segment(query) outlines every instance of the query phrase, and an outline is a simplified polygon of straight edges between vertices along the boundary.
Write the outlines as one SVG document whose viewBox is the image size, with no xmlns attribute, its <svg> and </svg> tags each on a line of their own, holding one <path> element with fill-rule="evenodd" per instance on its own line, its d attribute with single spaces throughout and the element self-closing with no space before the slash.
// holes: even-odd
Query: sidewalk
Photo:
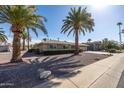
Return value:
<svg viewBox="0 0 124 93">
<path fill-rule="evenodd" d="M 108 55 L 112 54 L 113 55 L 117 55 L 119 53 L 112 53 L 99 51 L 86 51 L 83 53 L 88 53 L 99 54 L 103 54 L 107 55 L 108 53 Z"/>
<path fill-rule="evenodd" d="M 56 78 L 51 80 L 51 81 L 46 82 L 36 86 L 34 87 L 46 87 L 63 88 L 116 88 L 120 79 L 122 73 L 124 69 L 124 53 L 120 53 L 122 54 L 115 55 L 111 57 L 104 59 L 90 65 L 84 67 L 80 69 L 77 70 L 81 72 L 80 73 L 73 77 L 68 78 L 64 79 L 60 79 Z"/>
</svg>

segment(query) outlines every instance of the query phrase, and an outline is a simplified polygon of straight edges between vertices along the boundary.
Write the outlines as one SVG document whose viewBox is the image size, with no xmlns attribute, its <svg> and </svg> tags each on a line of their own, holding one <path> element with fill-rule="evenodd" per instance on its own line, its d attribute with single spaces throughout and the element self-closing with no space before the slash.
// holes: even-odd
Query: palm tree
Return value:
<svg viewBox="0 0 124 93">
<path fill-rule="evenodd" d="M 28 40 L 28 33 L 25 31 L 23 31 L 22 34 L 23 45 L 23 49 L 21 50 L 25 50 L 25 41 Z"/>
<path fill-rule="evenodd" d="M 1 6 L 0 7 L 0 23 L 7 23 L 11 25 L 11 31 L 12 31 L 14 35 L 13 36 L 13 52 L 11 62 L 18 62 L 22 61 L 21 58 L 20 53 L 21 55 L 21 51 L 20 47 L 21 45 L 20 41 L 22 32 L 26 30 L 24 29 L 30 29 L 37 34 L 36 32 L 36 28 L 40 29 L 42 31 L 46 34 L 47 34 L 47 32 L 43 23 L 43 21 L 44 17 L 39 15 L 35 14 L 36 8 L 35 6 L 21 6 L 23 5 L 19 6 L 13 5 L 14 6 L 3 5 Z"/>
<path fill-rule="evenodd" d="M 117 24 L 119 27 L 119 36 L 120 46 L 122 42 L 121 35 L 121 27 L 122 23 L 120 22 L 117 23 Z"/>
<path fill-rule="evenodd" d="M 29 42 L 31 41 L 31 37 L 28 32 L 24 31 L 23 30 L 22 35 L 23 45 L 23 49 L 21 50 L 25 50 L 25 41 L 27 41 L 28 45 L 28 51 L 29 49 Z"/>
<path fill-rule="evenodd" d="M 0 29 L 0 42 L 7 42 L 7 38 L 8 39 L 3 30 L 2 29 L 1 27 Z"/>
<path fill-rule="evenodd" d="M 80 9 L 82 8 L 80 6 L 78 9 L 74 8 L 71 8 L 71 11 L 67 14 L 69 15 L 65 17 L 67 18 L 63 20 L 63 25 L 61 29 L 62 30 L 61 33 L 66 33 L 67 31 L 69 36 L 72 31 L 74 36 L 75 34 L 75 50 L 76 48 L 75 54 L 78 54 L 79 53 L 78 50 L 79 52 L 78 48 L 78 44 L 79 34 L 81 34 L 81 31 L 85 36 L 85 32 L 90 31 L 88 32 L 92 32 L 93 31 L 94 21 L 91 17 L 91 13 L 89 13 L 87 12 L 87 8 Z"/>
<path fill-rule="evenodd" d="M 90 38 L 86 41 L 91 42 L 92 40 Z"/>
<path fill-rule="evenodd" d="M 28 46 L 28 51 L 30 49 L 30 45 L 31 37 L 29 31 L 28 32 L 28 36 L 27 40 Z"/>
</svg>

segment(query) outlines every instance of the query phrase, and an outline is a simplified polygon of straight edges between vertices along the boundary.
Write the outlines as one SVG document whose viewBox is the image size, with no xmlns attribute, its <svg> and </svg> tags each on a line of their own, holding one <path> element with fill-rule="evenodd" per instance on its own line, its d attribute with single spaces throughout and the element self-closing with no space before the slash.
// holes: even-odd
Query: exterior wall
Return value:
<svg viewBox="0 0 124 93">
<path fill-rule="evenodd" d="M 48 49 L 74 49 L 75 47 L 75 45 L 73 44 L 68 43 L 70 44 L 63 44 L 57 43 L 59 44 L 55 43 L 39 43 L 41 44 L 37 44 L 35 48 L 37 48 L 41 50 Z M 83 50 L 84 51 L 88 50 L 87 49 L 87 46 L 79 45 L 79 48 Z"/>
<path fill-rule="evenodd" d="M 40 45 L 36 48 L 42 49 L 40 50 L 45 49 L 70 49 L 74 48 L 74 45 L 66 45 L 54 44 L 43 44 L 45 45 Z M 79 48 L 84 50 L 85 52 L 87 50 L 87 46 L 79 46 Z"/>
<path fill-rule="evenodd" d="M 8 45 L 4 46 L 0 46 L 0 52 L 9 52 L 10 50 Z"/>
<path fill-rule="evenodd" d="M 80 46 L 79 48 L 83 50 L 83 51 L 87 51 L 87 46 Z"/>
<path fill-rule="evenodd" d="M 97 51 L 101 49 L 100 48 L 101 44 L 89 44 L 88 49 L 89 50 L 93 51 Z"/>
<path fill-rule="evenodd" d="M 38 47 L 36 48 L 43 49 L 67 49 L 68 48 L 69 49 L 74 48 L 70 45 L 66 45 L 60 44 L 41 44 L 43 45 L 38 45 Z"/>
<path fill-rule="evenodd" d="M 41 44 L 40 46 L 39 44 L 37 48 L 42 50 L 43 49 L 48 49 L 48 45 L 44 44 Z"/>
</svg>

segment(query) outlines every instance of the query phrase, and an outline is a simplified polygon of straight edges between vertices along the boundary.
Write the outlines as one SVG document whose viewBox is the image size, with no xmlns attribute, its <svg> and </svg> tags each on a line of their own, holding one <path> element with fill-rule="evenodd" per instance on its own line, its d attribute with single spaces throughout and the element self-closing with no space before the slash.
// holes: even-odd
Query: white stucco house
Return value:
<svg viewBox="0 0 124 93">
<path fill-rule="evenodd" d="M 11 50 L 9 44 L 2 44 L 4 45 L 0 45 L 0 52 L 10 52 Z"/>
<path fill-rule="evenodd" d="M 36 48 L 41 50 L 54 49 L 73 49 L 75 45 L 75 43 L 71 42 L 64 41 L 56 40 L 52 40 L 46 39 L 45 41 L 41 41 L 41 42 L 34 45 L 35 47 Z M 81 50 L 86 51 L 88 46 L 87 44 L 83 44 L 79 43 L 79 49 L 83 49 Z"/>
</svg>

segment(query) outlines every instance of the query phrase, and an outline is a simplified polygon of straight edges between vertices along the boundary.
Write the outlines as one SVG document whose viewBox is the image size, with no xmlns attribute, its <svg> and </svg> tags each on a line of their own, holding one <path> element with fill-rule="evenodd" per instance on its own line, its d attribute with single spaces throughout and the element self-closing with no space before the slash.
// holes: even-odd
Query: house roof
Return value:
<svg viewBox="0 0 124 93">
<path fill-rule="evenodd" d="M 93 44 L 101 44 L 101 41 L 93 41 L 93 42 L 81 43 L 84 44 L 88 44 L 86 45 Z"/>
</svg>

